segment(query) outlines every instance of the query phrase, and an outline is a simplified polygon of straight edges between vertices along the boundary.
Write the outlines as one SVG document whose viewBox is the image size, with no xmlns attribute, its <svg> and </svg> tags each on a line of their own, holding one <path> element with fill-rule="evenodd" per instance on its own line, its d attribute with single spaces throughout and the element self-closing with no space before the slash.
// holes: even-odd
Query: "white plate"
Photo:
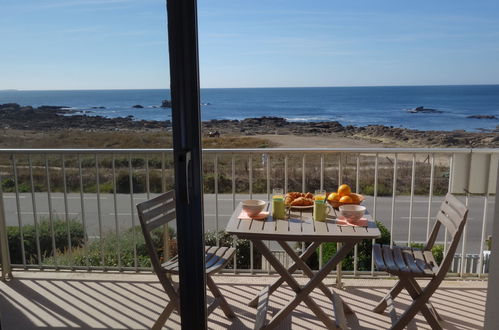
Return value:
<svg viewBox="0 0 499 330">
<path fill-rule="evenodd" d="M 298 206 L 293 206 L 287 205 L 288 208 L 295 209 L 308 209 L 313 208 L 314 205 Z"/>
</svg>

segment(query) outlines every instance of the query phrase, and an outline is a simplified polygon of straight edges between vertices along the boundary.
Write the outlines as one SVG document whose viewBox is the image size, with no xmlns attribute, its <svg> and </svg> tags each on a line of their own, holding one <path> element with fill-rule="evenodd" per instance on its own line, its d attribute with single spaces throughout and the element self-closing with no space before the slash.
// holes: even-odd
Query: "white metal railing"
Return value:
<svg viewBox="0 0 499 330">
<path fill-rule="evenodd" d="M 140 249 L 140 232 L 133 229 L 137 226 L 135 204 L 174 187 L 172 149 L 0 149 L 0 220 L 3 275 L 9 273 L 10 268 L 130 270 L 136 271 L 149 269 Z M 384 222 L 390 233 L 389 245 L 396 241 L 405 241 L 408 245 L 428 238 L 438 196 L 453 188 L 453 170 L 462 155 L 487 155 L 488 167 L 486 182 L 490 181 L 490 174 L 497 166 L 499 149 L 439 148 L 274 148 L 270 149 L 203 149 L 205 184 L 205 227 L 216 232 L 223 230 L 230 214 L 241 199 L 255 197 L 269 200 L 272 187 L 283 187 L 286 192 L 294 190 L 311 191 L 318 188 L 332 190 L 342 183 L 349 183 L 355 191 L 370 196 L 367 201 L 374 218 Z M 469 268 L 464 261 L 452 269 L 462 276 L 470 269 L 479 276 L 486 270 L 483 255 L 490 205 L 488 186 L 483 195 L 463 197 L 474 214 L 481 214 L 481 224 L 475 216 L 468 222 L 462 242 L 460 255 L 477 254 L 476 266 Z M 255 258 L 255 251 L 250 243 L 246 256 L 239 254 L 233 261 L 233 271 L 262 272 L 262 261 Z M 375 274 L 373 261 L 365 262 L 364 250 L 355 246 L 352 269 L 342 272 L 348 275 Z M 321 265 L 324 252 L 322 245 L 317 254 L 317 265 Z M 446 232 L 440 239 L 445 252 L 448 240 Z M 227 243 L 225 237 L 215 236 L 215 244 Z M 74 223 L 80 224 L 82 234 L 72 232 Z M 478 200 L 483 200 L 482 210 L 474 209 Z M 7 243 L 11 245 L 9 262 L 5 251 Z M 7 241 L 7 226 L 10 226 L 10 242 Z M 244 256 L 246 270 L 239 267 Z M 466 235 L 471 225 L 474 235 Z M 407 219 L 407 226 L 403 230 L 404 222 L 401 218 Z M 475 226 L 479 226 L 480 234 L 476 235 Z M 306 248 L 304 241 L 297 247 Z M 82 241 L 74 242 L 76 235 Z M 422 217 L 414 215 L 423 211 Z M 165 250 L 171 246 L 166 241 Z"/>
</svg>

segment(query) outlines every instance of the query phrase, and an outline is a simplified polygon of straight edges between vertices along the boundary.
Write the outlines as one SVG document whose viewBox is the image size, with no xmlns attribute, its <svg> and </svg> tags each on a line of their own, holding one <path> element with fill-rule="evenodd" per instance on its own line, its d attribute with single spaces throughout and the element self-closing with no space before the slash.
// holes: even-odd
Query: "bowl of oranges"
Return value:
<svg viewBox="0 0 499 330">
<path fill-rule="evenodd" d="M 327 199 L 329 204 L 335 208 L 339 208 L 340 206 L 345 205 L 351 204 L 358 205 L 365 199 L 361 194 L 352 193 L 350 186 L 346 184 L 341 184 L 337 191 L 329 194 Z"/>
</svg>

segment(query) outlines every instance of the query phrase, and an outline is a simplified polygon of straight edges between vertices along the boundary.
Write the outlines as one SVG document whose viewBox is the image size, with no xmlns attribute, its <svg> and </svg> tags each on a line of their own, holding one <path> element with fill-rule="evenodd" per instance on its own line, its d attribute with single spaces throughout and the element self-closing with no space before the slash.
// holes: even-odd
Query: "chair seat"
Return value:
<svg viewBox="0 0 499 330">
<path fill-rule="evenodd" d="M 235 252 L 235 248 L 228 247 L 205 246 L 205 270 L 208 275 L 212 273 L 216 272 L 225 266 L 233 257 Z M 176 256 L 161 265 L 164 272 L 171 274 L 178 274 L 178 256 Z"/>
<path fill-rule="evenodd" d="M 414 248 L 394 246 L 392 248 L 388 245 L 373 244 L 373 255 L 376 268 L 381 271 L 385 271 L 389 273 L 397 276 L 401 275 L 413 277 L 434 277 L 438 271 L 438 266 L 433 256 L 432 252 Z"/>
</svg>

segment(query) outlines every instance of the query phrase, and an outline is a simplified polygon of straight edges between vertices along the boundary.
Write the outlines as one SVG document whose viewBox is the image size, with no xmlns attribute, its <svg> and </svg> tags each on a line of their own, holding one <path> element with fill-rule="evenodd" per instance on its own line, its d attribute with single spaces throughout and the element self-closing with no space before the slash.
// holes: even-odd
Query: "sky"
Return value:
<svg viewBox="0 0 499 330">
<path fill-rule="evenodd" d="M 499 84 L 499 1 L 440 0 L 436 1 L 364 0 L 314 0 L 198 0 L 200 74 L 201 88 L 251 87 L 354 86 L 490 84 Z M 0 89 L 48 90 L 77 89 L 130 89 L 169 88 L 169 72 L 165 0 L 0 0 Z"/>
</svg>

